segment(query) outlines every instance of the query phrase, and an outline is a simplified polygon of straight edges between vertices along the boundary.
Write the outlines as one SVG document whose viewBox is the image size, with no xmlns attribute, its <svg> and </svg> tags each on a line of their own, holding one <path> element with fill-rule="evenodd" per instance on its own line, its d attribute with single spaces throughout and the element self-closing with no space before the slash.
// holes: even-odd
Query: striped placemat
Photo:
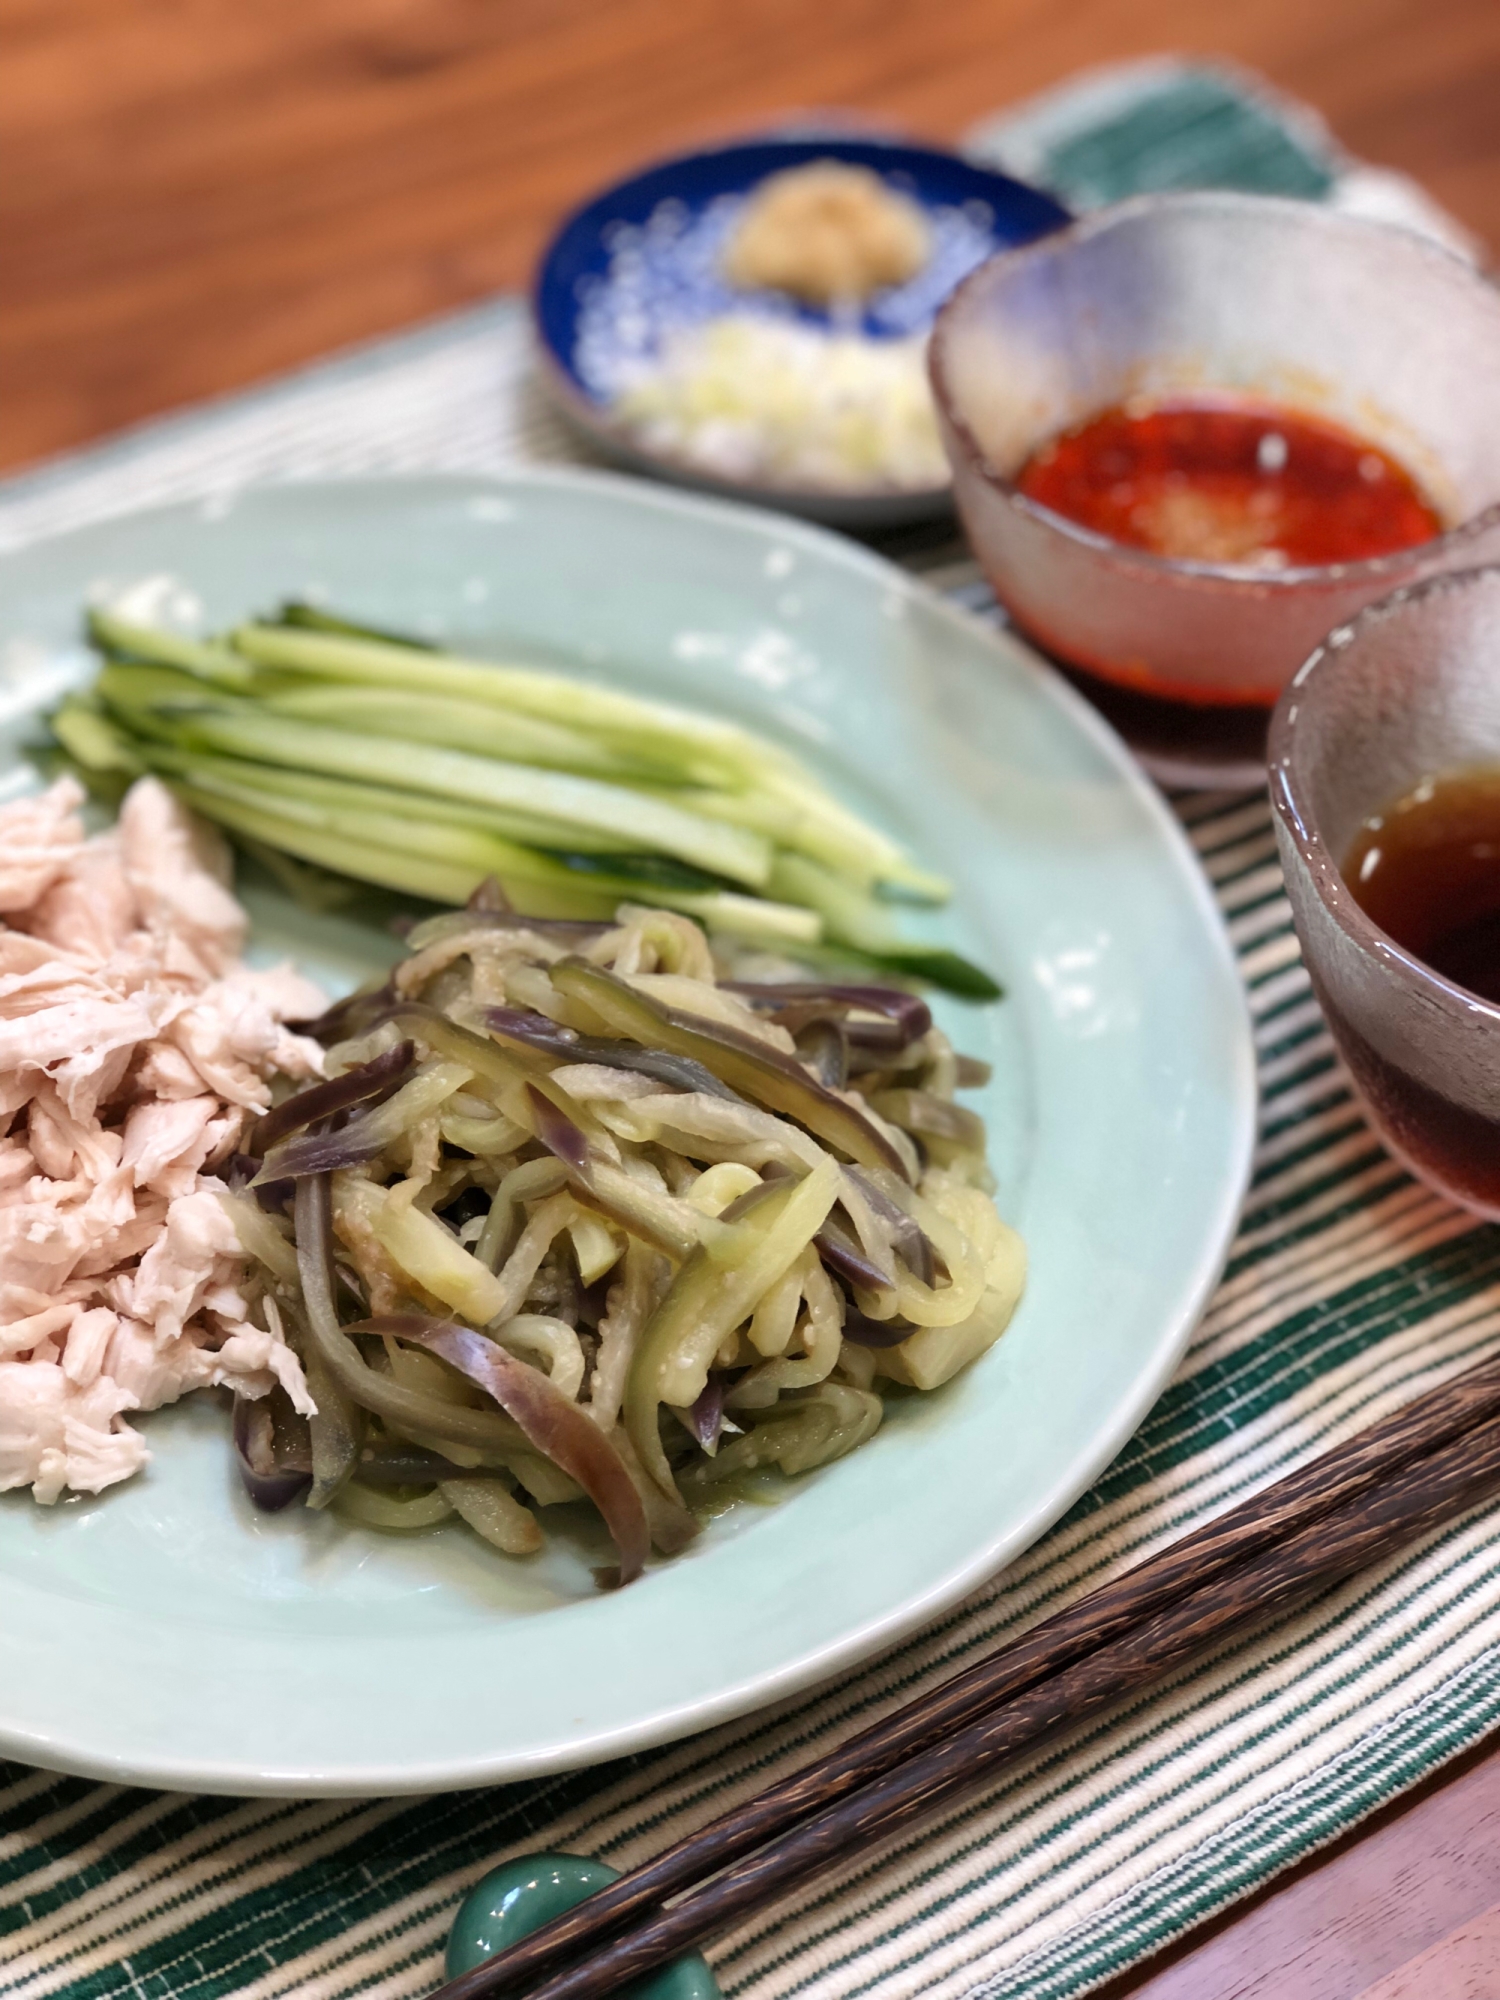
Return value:
<svg viewBox="0 0 1500 2000">
<path fill-rule="evenodd" d="M 1121 1458 L 1040 1546 L 936 1625 L 837 1684 L 667 1750 L 544 1781 L 417 1801 L 244 1801 L 136 1792 L 0 1765 L 0 1991 L 27 1999 L 214 2000 L 214 1996 L 417 1996 L 437 1980 L 447 1924 L 463 1891 L 505 1853 L 546 1846 L 593 1852 L 625 1866 L 1317 1451 L 1500 1345 L 1500 1232 L 1474 1225 L 1413 1182 L 1384 1154 L 1353 1103 L 1309 990 L 1290 925 L 1264 796 L 1184 796 L 1177 803 L 1229 922 L 1252 1001 L 1264 1103 L 1254 1182 L 1227 1272 L 1176 1378 Z M 1339 1833 L 1500 1722 L 1500 1512 L 1484 1511 L 1056 1743 L 979 1798 L 743 1930 L 713 1954 L 726 1992 L 754 2000 L 993 1996 L 993 2000 L 1058 2000 L 1087 1990 Z M 147 431 L 0 488 L 0 547 L 145 504 L 206 495 L 256 479 L 441 469 L 481 471 L 576 455 L 534 395 L 519 309 L 502 302 Z M 1127 150 L 1160 182 L 1166 146 L 1188 144 L 1200 179 L 1217 119 L 1237 176 L 1322 171 L 1335 194 L 1355 175 L 1299 113 L 1287 126 L 1304 168 L 1265 135 L 1278 103 L 1224 73 L 1157 64 L 1130 84 L 1093 77 L 1093 130 L 1123 124 L 1115 154 L 1080 137 L 1078 105 L 1057 97 L 1025 109 L 1008 140 L 1036 173 L 1065 141 L 1074 172 L 1117 191 Z M 990 601 L 959 545 L 927 534 L 892 551 L 977 609 Z"/>
</svg>

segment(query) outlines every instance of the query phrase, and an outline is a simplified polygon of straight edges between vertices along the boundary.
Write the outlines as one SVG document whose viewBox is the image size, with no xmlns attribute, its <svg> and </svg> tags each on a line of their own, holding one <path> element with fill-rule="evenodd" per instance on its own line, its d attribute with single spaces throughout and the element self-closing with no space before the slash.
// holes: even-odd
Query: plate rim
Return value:
<svg viewBox="0 0 1500 2000">
<path fill-rule="evenodd" d="M 0 1756 L 94 1780 L 153 1788 L 249 1796 L 354 1797 L 396 1796 L 529 1780 L 658 1747 L 742 1717 L 825 1682 L 921 1629 L 1037 1542 L 1112 1462 L 1162 1394 L 1219 1280 L 1237 1227 L 1253 1163 L 1259 1101 L 1250 1004 L 1224 917 L 1188 833 L 1112 726 L 1010 627 L 998 628 L 893 561 L 825 527 L 742 501 L 706 497 L 595 468 L 523 465 L 507 472 L 370 474 L 333 478 L 246 481 L 229 495 L 229 514 L 243 501 L 285 493 L 334 499 L 355 490 L 388 489 L 479 496 L 518 486 L 588 491 L 666 514 L 719 517 L 794 545 L 922 603 L 924 610 L 989 647 L 997 647 L 1102 755 L 1155 828 L 1201 921 L 1200 934 L 1235 1005 L 1232 1072 L 1224 1078 L 1228 1142 L 1211 1221 L 1149 1361 L 1088 1450 L 1071 1460 L 1050 1497 L 894 1609 L 787 1663 L 698 1699 L 569 1742 L 459 1761 L 318 1770 L 270 1770 L 201 1759 L 133 1761 L 128 1753 L 102 1753 L 8 1724 L 0 1695 Z M 10 566 L 42 548 L 97 534 L 123 522 L 224 512 L 223 497 L 198 497 L 150 507 L 128 508 L 0 550 L 0 590 Z"/>
</svg>

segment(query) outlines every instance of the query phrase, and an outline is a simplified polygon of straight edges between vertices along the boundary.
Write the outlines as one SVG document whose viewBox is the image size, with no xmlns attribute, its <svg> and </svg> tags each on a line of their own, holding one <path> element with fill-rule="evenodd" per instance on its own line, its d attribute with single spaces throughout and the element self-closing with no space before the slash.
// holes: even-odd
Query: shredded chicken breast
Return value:
<svg viewBox="0 0 1500 2000">
<path fill-rule="evenodd" d="M 321 1074 L 321 1050 L 283 1024 L 320 1013 L 325 996 L 289 966 L 254 971 L 239 962 L 248 922 L 230 890 L 227 855 L 218 836 L 192 820 L 160 783 L 147 777 L 129 791 L 114 829 L 88 839 L 76 812 L 84 795 L 72 779 L 0 808 L 0 1491 L 27 1485 L 46 1504 L 68 1489 L 96 1492 L 135 1473 L 150 1455 L 125 1413 L 157 1408 L 202 1385 L 223 1384 L 255 1397 L 280 1380 L 299 1410 L 313 1409 L 297 1358 L 277 1334 L 248 1321 L 242 1248 L 209 1171 L 234 1151 L 246 1122 L 269 1104 L 272 1073 L 303 1079 Z"/>
</svg>

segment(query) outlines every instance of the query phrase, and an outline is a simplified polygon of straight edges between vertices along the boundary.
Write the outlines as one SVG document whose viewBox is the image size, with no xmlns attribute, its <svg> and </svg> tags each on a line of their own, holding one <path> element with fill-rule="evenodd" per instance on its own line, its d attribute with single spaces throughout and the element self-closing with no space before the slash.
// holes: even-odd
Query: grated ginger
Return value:
<svg viewBox="0 0 1500 2000">
<path fill-rule="evenodd" d="M 878 289 L 907 282 L 924 266 L 930 255 L 929 233 L 921 209 L 867 168 L 826 160 L 771 175 L 754 192 L 724 254 L 724 274 L 739 288 L 781 290 L 812 304 L 860 303 Z"/>
</svg>

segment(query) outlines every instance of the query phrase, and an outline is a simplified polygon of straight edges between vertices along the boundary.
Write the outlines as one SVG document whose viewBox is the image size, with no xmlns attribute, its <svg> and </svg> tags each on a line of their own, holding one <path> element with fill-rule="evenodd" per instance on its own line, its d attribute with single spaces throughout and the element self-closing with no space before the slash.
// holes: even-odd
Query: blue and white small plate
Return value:
<svg viewBox="0 0 1500 2000">
<path fill-rule="evenodd" d="M 925 334 L 943 301 L 962 278 L 994 252 L 1032 240 L 1072 219 L 1051 195 L 947 151 L 872 138 L 824 135 L 755 139 L 663 161 L 604 190 L 564 221 L 540 261 L 531 299 L 545 380 L 566 415 L 613 459 L 631 468 L 859 530 L 891 526 L 940 514 L 950 506 L 950 488 L 842 490 L 773 488 L 712 475 L 693 463 L 645 450 L 610 408 L 615 397 L 659 351 L 665 336 L 734 310 L 892 339 Z M 826 159 L 869 168 L 924 210 L 933 249 L 929 260 L 910 281 L 875 294 L 858 320 L 837 318 L 778 293 L 738 291 L 721 273 L 721 254 L 751 192 L 772 173 Z"/>
</svg>

